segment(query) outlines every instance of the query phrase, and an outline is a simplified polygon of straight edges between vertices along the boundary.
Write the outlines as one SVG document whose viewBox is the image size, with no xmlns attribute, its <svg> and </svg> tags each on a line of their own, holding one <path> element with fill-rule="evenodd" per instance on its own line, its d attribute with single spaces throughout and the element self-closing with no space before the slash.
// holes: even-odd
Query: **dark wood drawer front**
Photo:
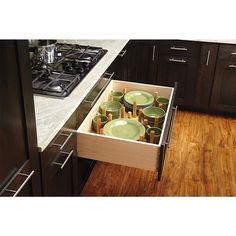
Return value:
<svg viewBox="0 0 236 236">
<path fill-rule="evenodd" d="M 231 60 L 236 61 L 236 45 L 220 45 L 219 53 L 218 58 L 220 59 L 227 60 Z"/>
<path fill-rule="evenodd" d="M 171 40 L 163 40 L 165 41 L 160 41 L 160 46 L 159 50 L 160 54 L 172 55 L 174 56 L 193 57 L 197 57 L 199 56 L 200 48 L 200 43 L 196 42 L 187 41 Z"/>
</svg>

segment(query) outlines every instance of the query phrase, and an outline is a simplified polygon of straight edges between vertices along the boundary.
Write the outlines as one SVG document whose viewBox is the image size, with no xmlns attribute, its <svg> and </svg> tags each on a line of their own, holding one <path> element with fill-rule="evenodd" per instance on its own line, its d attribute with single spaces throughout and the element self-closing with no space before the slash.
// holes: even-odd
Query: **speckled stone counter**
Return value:
<svg viewBox="0 0 236 236">
<path fill-rule="evenodd" d="M 68 97 L 64 98 L 56 98 L 40 95 L 34 95 L 34 99 L 36 119 L 36 123 L 38 148 L 41 153 L 48 145 L 70 117 L 75 110 L 102 75 L 124 47 L 127 44 L 128 40 L 64 40 L 62 40 L 57 42 L 76 43 L 83 45 L 86 45 L 102 47 L 108 51 L 104 56 L 87 75 L 82 81 L 72 92 Z"/>
</svg>

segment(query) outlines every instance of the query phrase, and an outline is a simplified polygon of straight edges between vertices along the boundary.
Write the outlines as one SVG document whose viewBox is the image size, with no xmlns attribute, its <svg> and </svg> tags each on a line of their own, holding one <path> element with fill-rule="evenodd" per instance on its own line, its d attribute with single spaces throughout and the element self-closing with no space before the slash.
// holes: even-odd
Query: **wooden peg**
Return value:
<svg viewBox="0 0 236 236">
<path fill-rule="evenodd" d="M 144 135 L 140 135 L 139 140 L 139 141 L 143 142 L 144 140 Z"/>
<path fill-rule="evenodd" d="M 114 118 L 111 116 L 114 116 L 110 113 L 109 112 L 108 119 L 110 121 Z"/>
<path fill-rule="evenodd" d="M 138 114 L 138 121 L 141 122 L 142 118 L 142 113 L 143 115 L 142 109 L 139 109 Z"/>
<path fill-rule="evenodd" d="M 157 102 L 156 101 L 157 98 L 159 93 L 157 91 L 154 93 L 154 97 L 153 106 L 156 106 Z"/>
<path fill-rule="evenodd" d="M 128 118 L 131 119 L 132 118 L 132 114 L 130 110 L 128 113 Z"/>
<path fill-rule="evenodd" d="M 125 88 L 123 88 L 123 94 L 125 95 L 127 93 L 127 89 Z"/>
<path fill-rule="evenodd" d="M 160 107 L 158 108 L 163 108 L 163 104 L 161 103 L 160 102 L 158 106 Z"/>
<path fill-rule="evenodd" d="M 152 130 L 150 133 L 150 143 L 154 143 L 155 133 L 156 132 Z"/>
<path fill-rule="evenodd" d="M 100 134 L 103 135 L 104 134 L 103 129 L 104 128 L 100 128 Z"/>
<path fill-rule="evenodd" d="M 148 124 L 148 120 L 146 119 L 144 119 L 143 122 L 144 127 L 147 128 Z"/>
<path fill-rule="evenodd" d="M 154 121 L 154 127 L 158 127 L 159 119 L 159 117 L 156 117 Z"/>
<path fill-rule="evenodd" d="M 104 107 L 102 110 L 102 115 L 105 116 L 106 116 L 106 109 Z"/>
<path fill-rule="evenodd" d="M 100 133 L 101 123 L 101 118 L 98 118 L 96 121 L 96 129 L 98 135 Z"/>
<path fill-rule="evenodd" d="M 136 118 L 137 116 L 137 104 L 135 100 L 133 103 L 133 117 Z"/>
<path fill-rule="evenodd" d="M 125 118 L 125 107 L 122 105 L 120 113 L 121 114 L 121 118 Z"/>
</svg>

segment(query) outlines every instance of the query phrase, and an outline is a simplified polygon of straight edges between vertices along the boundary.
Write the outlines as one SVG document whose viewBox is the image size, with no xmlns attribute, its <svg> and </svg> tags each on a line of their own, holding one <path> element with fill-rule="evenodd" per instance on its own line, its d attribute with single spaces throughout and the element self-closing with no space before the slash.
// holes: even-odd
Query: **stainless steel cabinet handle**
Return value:
<svg viewBox="0 0 236 236">
<path fill-rule="evenodd" d="M 211 52 L 209 49 L 208 51 L 206 63 L 206 67 L 207 66 L 209 65 L 209 61 Z"/>
<path fill-rule="evenodd" d="M 172 110 L 174 110 L 174 114 L 172 120 L 170 129 L 169 134 L 169 135 L 168 139 L 166 143 L 168 147 L 170 147 L 170 143 L 172 135 L 172 131 L 173 131 L 174 124 L 176 117 L 178 107 L 176 106 L 177 107 L 173 107 Z"/>
<path fill-rule="evenodd" d="M 232 52 L 231 55 L 236 55 L 236 52 Z"/>
<path fill-rule="evenodd" d="M 29 175 L 22 173 L 18 173 L 18 175 L 25 176 L 27 177 L 18 189 L 19 190 L 5 189 L 3 190 L 5 191 L 14 193 L 13 197 L 15 197 L 19 194 L 22 189 L 27 183 L 30 179 L 34 173 L 35 172 L 33 169 Z"/>
<path fill-rule="evenodd" d="M 126 54 L 127 50 L 122 50 L 119 54 L 120 57 L 122 57 Z"/>
<path fill-rule="evenodd" d="M 185 51 L 189 50 L 187 48 L 183 47 L 179 47 L 171 46 L 170 49 L 173 50 Z"/>
<path fill-rule="evenodd" d="M 90 103 L 90 107 L 93 107 L 95 103 L 96 103 L 100 96 L 108 85 L 112 79 L 113 75 L 114 77 L 114 71 L 112 74 L 108 73 L 104 73 L 104 75 L 108 75 L 109 77 L 106 83 L 97 95 L 93 101 L 89 101 L 85 100 L 82 102 L 89 103 Z"/>
<path fill-rule="evenodd" d="M 56 146 L 60 147 L 60 150 L 62 150 L 66 144 L 73 134 L 73 133 L 68 134 L 62 133 L 60 133 L 59 136 L 67 136 L 67 137 L 63 144 L 52 143 L 52 146 Z"/>
<path fill-rule="evenodd" d="M 169 61 L 172 62 L 184 63 L 188 62 L 187 61 L 183 59 L 179 59 L 169 58 Z"/>
<path fill-rule="evenodd" d="M 152 56 L 152 61 L 156 60 L 155 59 L 155 49 L 156 49 L 155 45 L 153 45 Z"/>
<path fill-rule="evenodd" d="M 236 68 L 236 65 L 231 64 L 227 66 L 230 68 Z"/>
<path fill-rule="evenodd" d="M 72 155 L 74 151 L 75 150 L 71 150 L 69 153 L 67 152 L 60 152 L 63 154 L 68 154 L 67 158 L 65 160 L 63 163 L 55 162 L 53 162 L 53 164 L 61 166 L 62 167 L 60 167 L 62 171 L 64 167 L 65 166 L 69 159 Z"/>
</svg>

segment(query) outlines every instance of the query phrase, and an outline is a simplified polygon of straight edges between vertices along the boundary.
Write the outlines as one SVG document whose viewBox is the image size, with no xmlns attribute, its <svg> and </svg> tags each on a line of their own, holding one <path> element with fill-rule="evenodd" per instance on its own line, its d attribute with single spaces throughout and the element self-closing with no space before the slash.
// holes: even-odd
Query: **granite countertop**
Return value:
<svg viewBox="0 0 236 236">
<path fill-rule="evenodd" d="M 65 40 L 61 40 L 57 42 L 76 43 L 83 45 L 86 45 L 102 47 L 108 51 L 103 57 L 87 75 L 82 81 L 72 92 L 68 97 L 64 98 L 56 98 L 40 95 L 34 95 L 34 100 L 36 120 L 37 140 L 37 145 L 40 152 L 44 151 L 44 150 L 53 139 L 73 113 L 102 75 L 124 47 L 127 44 L 128 40 Z"/>
</svg>

